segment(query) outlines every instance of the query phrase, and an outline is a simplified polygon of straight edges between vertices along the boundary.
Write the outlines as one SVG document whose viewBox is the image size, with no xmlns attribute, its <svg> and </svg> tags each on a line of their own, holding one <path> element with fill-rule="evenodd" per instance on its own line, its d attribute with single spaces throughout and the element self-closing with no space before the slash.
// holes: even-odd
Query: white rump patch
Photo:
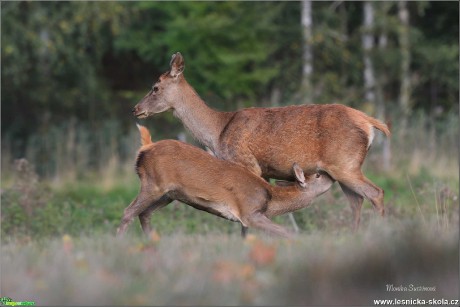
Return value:
<svg viewBox="0 0 460 307">
<path fill-rule="evenodd" d="M 367 148 L 369 149 L 369 148 L 373 141 L 375 134 L 374 129 L 372 125 L 369 126 L 368 144 Z"/>
</svg>

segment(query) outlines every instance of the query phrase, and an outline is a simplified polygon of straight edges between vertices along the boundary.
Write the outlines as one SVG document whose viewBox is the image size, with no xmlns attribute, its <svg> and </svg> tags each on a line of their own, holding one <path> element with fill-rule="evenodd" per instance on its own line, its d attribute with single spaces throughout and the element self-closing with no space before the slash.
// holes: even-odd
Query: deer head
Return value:
<svg viewBox="0 0 460 307">
<path fill-rule="evenodd" d="M 180 95 L 180 91 L 179 84 L 183 79 L 182 71 L 185 69 L 183 56 L 178 52 L 172 55 L 170 65 L 170 70 L 160 76 L 157 82 L 153 84 L 152 88 L 142 100 L 134 107 L 132 111 L 135 116 L 139 118 L 145 118 L 157 113 L 161 113 L 174 108 L 174 104 Z"/>
<path fill-rule="evenodd" d="M 334 181 L 330 176 L 325 173 L 316 172 L 307 176 L 306 177 L 301 167 L 296 163 L 293 164 L 293 169 L 295 177 L 295 182 L 285 181 L 281 181 L 279 180 L 275 181 L 275 185 L 280 187 L 291 186 L 296 186 L 301 191 L 318 194 L 319 195 L 327 191 L 331 186 Z"/>
</svg>

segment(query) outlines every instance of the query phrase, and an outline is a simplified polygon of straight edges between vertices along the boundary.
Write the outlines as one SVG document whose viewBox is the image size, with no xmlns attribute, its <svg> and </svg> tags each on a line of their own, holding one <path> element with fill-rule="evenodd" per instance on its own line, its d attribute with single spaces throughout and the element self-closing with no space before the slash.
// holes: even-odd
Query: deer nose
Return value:
<svg viewBox="0 0 460 307">
<path fill-rule="evenodd" d="M 132 109 L 132 113 L 135 114 L 137 113 L 137 106 L 136 106 Z"/>
</svg>

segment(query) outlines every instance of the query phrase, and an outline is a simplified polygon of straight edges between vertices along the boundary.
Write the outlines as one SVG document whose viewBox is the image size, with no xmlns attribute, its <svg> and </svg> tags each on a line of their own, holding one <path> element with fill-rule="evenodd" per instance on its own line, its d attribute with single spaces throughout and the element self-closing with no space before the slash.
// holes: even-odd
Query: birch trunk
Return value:
<svg viewBox="0 0 460 307">
<path fill-rule="evenodd" d="M 376 117 L 382 120 L 386 120 L 385 97 L 385 87 L 388 81 L 388 76 L 385 70 L 379 72 L 378 75 L 376 85 L 376 91 L 377 95 L 376 102 Z M 383 12 L 380 22 L 381 26 L 381 30 L 378 41 L 378 49 L 380 54 L 382 55 L 386 53 L 388 43 L 387 26 L 387 14 L 393 4 L 388 2 L 380 2 L 379 7 Z M 382 144 L 382 168 L 386 171 L 390 171 L 391 167 L 391 146 L 390 139 L 383 136 L 379 133 L 375 140 L 375 141 Z"/>
<path fill-rule="evenodd" d="M 386 82 L 386 73 L 383 71 L 379 73 L 378 78 L 376 76 L 372 59 L 371 54 L 374 48 L 374 25 L 375 23 L 374 4 L 370 2 L 364 2 L 363 7 L 364 14 L 362 42 L 364 53 L 364 75 L 365 97 L 366 101 L 374 107 L 376 117 L 382 120 L 385 120 L 385 103 L 384 86 Z M 382 144 L 382 168 L 387 171 L 391 169 L 391 145 L 389 139 L 381 137 L 379 133 L 374 142 Z M 382 30 L 379 37 L 379 42 L 378 46 L 379 52 L 383 52 L 387 47 L 387 35 L 385 30 Z M 379 6 L 380 9 L 386 10 L 386 8 Z"/>
<path fill-rule="evenodd" d="M 364 18 L 362 40 L 363 47 L 364 53 L 364 77 L 365 95 L 365 99 L 370 103 L 375 106 L 376 99 L 375 88 L 375 78 L 374 71 L 370 54 L 374 46 L 374 39 L 372 34 L 372 30 L 374 23 L 374 10 L 373 6 L 371 2 L 366 1 L 363 5 L 364 14 Z"/>
<path fill-rule="evenodd" d="M 312 103 L 312 99 L 313 95 L 312 90 L 313 59 L 312 42 L 312 0 L 301 0 L 301 22 L 303 35 L 303 39 L 302 43 L 303 47 L 303 54 L 302 58 L 303 62 L 302 76 L 301 91 L 301 101 L 307 103 Z"/>
<path fill-rule="evenodd" d="M 411 111 L 410 92 L 411 94 L 410 77 L 410 53 L 409 30 L 409 14 L 406 1 L 399 1 L 398 4 L 398 15 L 400 23 L 399 34 L 399 38 L 401 57 L 401 63 L 400 80 L 401 78 L 400 91 L 399 103 L 402 113 L 402 129 L 404 130 L 407 125 L 407 121 Z"/>
<path fill-rule="evenodd" d="M 384 86 L 387 81 L 387 76 L 385 72 L 381 72 L 380 80 L 377 82 L 378 86 L 378 97 L 377 102 L 376 117 L 382 120 L 386 119 L 385 101 L 384 90 Z M 376 139 L 378 140 L 382 138 L 382 146 L 383 144 L 382 153 L 382 164 L 383 170 L 388 171 L 391 169 L 391 146 L 390 139 L 386 137 L 380 137 Z M 379 38 L 379 48 L 381 52 L 385 52 L 387 45 L 387 36 L 386 32 L 382 32 Z"/>
</svg>

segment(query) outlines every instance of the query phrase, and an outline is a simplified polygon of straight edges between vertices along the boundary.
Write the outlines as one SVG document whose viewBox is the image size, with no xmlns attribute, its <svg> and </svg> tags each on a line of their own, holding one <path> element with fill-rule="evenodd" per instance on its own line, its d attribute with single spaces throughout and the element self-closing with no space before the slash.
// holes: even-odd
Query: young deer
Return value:
<svg viewBox="0 0 460 307">
<path fill-rule="evenodd" d="M 313 199 L 327 191 L 334 181 L 326 174 L 315 174 L 305 177 L 303 172 L 297 164 L 292 165 L 297 183 L 287 183 L 287 186 L 272 186 L 263 179 L 250 172 L 241 166 L 233 163 L 218 159 L 201 149 L 175 140 L 164 140 L 153 143 L 149 131 L 144 127 L 138 125 L 141 135 L 142 145 L 137 156 L 136 169 L 141 182 L 140 192 L 133 202 L 126 208 L 120 225 L 116 234 L 123 234 L 132 220 L 138 215 L 143 231 L 148 234 L 151 230 L 150 223 L 151 214 L 156 210 L 165 206 L 174 200 L 178 200 L 193 207 L 232 221 L 239 222 L 243 225 L 243 237 L 246 231 L 246 227 L 254 227 L 264 230 L 269 233 L 286 237 L 290 235 L 286 229 L 270 221 L 271 217 L 290 212 L 309 206 Z"/>
<path fill-rule="evenodd" d="M 288 180 L 294 179 L 292 172 L 292 163 L 297 162 L 306 174 L 312 174 L 319 170 L 327 173 L 338 182 L 349 201 L 354 215 L 354 229 L 359 228 L 361 209 L 364 197 L 368 199 L 382 216 L 384 215 L 384 191 L 373 183 L 362 174 L 361 167 L 374 137 L 374 127 L 389 136 L 390 132 L 385 124 L 355 109 L 340 104 L 318 105 L 301 105 L 273 108 L 251 108 L 230 112 L 220 112 L 209 108 L 183 77 L 184 59 L 179 52 L 174 54 L 170 63 L 170 71 L 162 74 L 151 90 L 133 109 L 133 114 L 139 118 L 143 118 L 172 109 L 175 116 L 179 118 L 196 139 L 212 150 L 218 158 L 240 164 L 258 176 Z"/>
</svg>

